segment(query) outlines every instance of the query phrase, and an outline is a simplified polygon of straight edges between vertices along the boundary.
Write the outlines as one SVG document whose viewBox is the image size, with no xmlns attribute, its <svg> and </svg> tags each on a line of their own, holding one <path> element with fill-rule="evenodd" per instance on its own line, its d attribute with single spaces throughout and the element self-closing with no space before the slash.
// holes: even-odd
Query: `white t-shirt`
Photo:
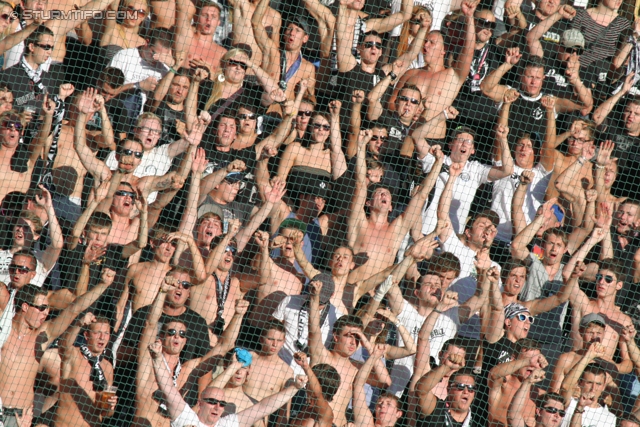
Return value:
<svg viewBox="0 0 640 427">
<path fill-rule="evenodd" d="M 513 228 L 511 218 L 511 207 L 514 194 L 520 183 L 519 178 L 525 169 L 514 164 L 514 173 L 507 177 L 501 179 L 494 182 L 493 189 L 493 198 L 491 209 L 497 213 L 501 219 L 497 229 L 496 239 L 503 242 L 511 242 Z M 526 193 L 523 208 L 527 225 L 535 219 L 537 210 L 544 202 L 544 197 L 553 171 L 546 171 L 542 165 L 538 164 L 532 170 L 534 174 L 533 180 Z"/>
<path fill-rule="evenodd" d="M 169 70 L 165 65 L 161 63 L 153 64 L 143 60 L 139 53 L 138 47 L 129 49 L 124 49 L 116 53 L 108 66 L 118 68 L 124 73 L 125 79 L 125 84 L 138 83 L 150 77 L 154 77 L 159 81 L 166 75 Z M 143 106 L 147 99 L 147 94 L 142 91 Z M 140 114 L 143 112 L 141 108 Z"/>
<path fill-rule="evenodd" d="M 430 337 L 430 355 L 439 363 L 438 355 L 445 341 L 454 338 L 460 325 L 458 313 L 458 307 L 454 307 L 440 315 L 436 321 Z M 390 375 L 392 379 L 392 384 L 386 391 L 393 393 L 400 397 L 408 384 L 413 374 L 415 359 L 415 355 L 411 355 L 400 359 L 395 360 Z M 404 300 L 402 312 L 398 315 L 398 319 L 410 333 L 416 344 L 417 342 L 419 333 L 426 319 L 408 301 Z M 400 347 L 405 346 L 401 336 L 398 336 L 398 344 Z"/>
<path fill-rule="evenodd" d="M 35 277 L 29 283 L 39 287 L 42 287 L 47 277 L 51 270 L 46 270 L 42 261 L 43 252 L 39 250 L 34 250 L 33 252 L 37 261 Z M 0 282 L 7 284 L 11 281 L 9 273 L 9 266 L 13 258 L 13 254 L 8 250 L 0 250 Z"/>
<path fill-rule="evenodd" d="M 488 183 L 488 175 L 492 167 L 475 161 L 467 161 L 460 176 L 456 179 L 449 213 L 454 232 L 459 234 L 463 232 L 468 215 L 477 190 L 481 184 Z M 437 211 L 439 200 L 449 176 L 448 172 L 442 171 L 436 181 L 435 188 L 435 192 L 431 203 L 423 212 L 423 226 L 422 231 L 423 235 L 427 235 L 435 229 L 437 222 Z M 427 154 L 421 161 L 423 165 L 423 172 L 428 173 L 435 162 L 435 158 L 431 154 Z M 452 162 L 450 156 L 445 156 L 444 165 L 450 166 Z"/>
<path fill-rule="evenodd" d="M 166 174 L 169 170 L 173 159 L 168 154 L 168 148 L 170 144 L 166 144 L 161 146 L 157 146 L 148 152 L 144 152 L 139 166 L 134 170 L 133 175 L 139 178 L 150 176 L 161 176 Z M 116 152 L 112 151 L 108 156 L 105 163 L 110 170 L 114 171 L 117 169 L 118 163 L 116 159 Z M 148 198 L 148 203 L 152 203 L 157 198 L 157 192 L 152 192 Z"/>
<path fill-rule="evenodd" d="M 209 426 L 201 422 L 196 414 L 186 403 L 183 411 L 175 420 L 171 422 L 171 427 L 183 427 L 189 425 L 200 427 L 238 427 L 240 426 L 237 414 L 233 414 L 223 417 L 213 426 Z"/>
<path fill-rule="evenodd" d="M 272 316 L 284 323 L 286 330 L 285 343 L 279 353 L 280 358 L 291 367 L 296 375 L 305 375 L 302 369 L 293 359 L 293 353 L 300 351 L 296 344 L 299 340 L 303 345 L 308 345 L 308 317 L 300 317 L 301 308 L 308 298 L 306 295 L 285 296 Z M 332 338 L 331 332 L 335 321 L 343 315 L 333 305 L 329 305 L 329 311 L 324 322 L 321 326 L 322 339 L 327 348 L 330 346 Z"/>
<path fill-rule="evenodd" d="M 596 408 L 584 407 L 585 412 L 582 415 L 582 427 L 612 427 L 616 425 L 616 418 L 608 409 L 606 405 L 603 407 Z M 569 407 L 566 410 L 566 414 L 562 422 L 561 427 L 569 427 L 573 414 L 577 406 L 578 400 L 572 397 Z"/>
</svg>

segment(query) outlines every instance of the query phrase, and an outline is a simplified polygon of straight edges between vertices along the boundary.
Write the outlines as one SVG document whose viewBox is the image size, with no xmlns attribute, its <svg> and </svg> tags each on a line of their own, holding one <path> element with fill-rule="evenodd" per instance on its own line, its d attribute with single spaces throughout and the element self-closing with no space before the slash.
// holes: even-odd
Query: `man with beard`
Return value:
<svg viewBox="0 0 640 427">
<path fill-rule="evenodd" d="M 65 332 L 60 343 L 61 371 L 62 372 L 58 405 L 55 415 L 55 425 L 65 427 L 78 425 L 84 427 L 92 426 L 99 422 L 106 417 L 113 415 L 117 400 L 117 396 L 112 396 L 106 402 L 102 400 L 102 395 L 113 382 L 113 367 L 110 361 L 104 358 L 104 351 L 109 343 L 110 333 L 110 326 L 108 318 L 96 317 L 91 313 L 87 313 Z M 74 343 L 82 327 L 83 335 L 87 343 L 75 348 Z M 89 402 L 84 401 L 87 397 Z"/>
</svg>

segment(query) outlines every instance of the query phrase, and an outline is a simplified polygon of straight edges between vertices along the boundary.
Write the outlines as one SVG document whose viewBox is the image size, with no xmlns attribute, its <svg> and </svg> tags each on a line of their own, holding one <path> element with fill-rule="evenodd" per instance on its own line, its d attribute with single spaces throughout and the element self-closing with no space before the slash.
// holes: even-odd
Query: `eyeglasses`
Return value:
<svg viewBox="0 0 640 427">
<path fill-rule="evenodd" d="M 543 407 L 542 409 L 547 412 L 551 414 L 559 414 L 560 417 L 564 418 L 566 414 L 566 411 L 553 407 Z"/>
<path fill-rule="evenodd" d="M 225 248 L 225 252 L 229 252 L 233 255 L 236 255 L 237 251 L 237 248 L 233 246 L 228 246 Z"/>
<path fill-rule="evenodd" d="M 608 284 L 610 284 L 614 282 L 615 280 L 613 276 L 609 275 L 596 274 L 596 283 L 601 281 L 604 277 L 605 282 Z"/>
<path fill-rule="evenodd" d="M 218 405 L 223 408 L 227 406 L 228 404 L 228 402 L 220 400 L 213 398 L 201 398 L 201 401 L 213 406 Z"/>
<path fill-rule="evenodd" d="M 373 48 L 382 49 L 382 43 L 378 42 L 369 41 L 363 43 L 364 48 L 369 49 Z"/>
<path fill-rule="evenodd" d="M 255 114 L 240 114 L 236 117 L 240 120 L 255 120 L 256 116 Z"/>
<path fill-rule="evenodd" d="M 147 131 L 152 134 L 161 134 L 162 131 L 157 129 L 153 129 L 148 127 L 141 127 L 140 130 L 143 131 Z"/>
<path fill-rule="evenodd" d="M 247 70 L 247 66 L 245 63 L 238 61 L 232 60 L 228 60 L 227 63 L 227 65 L 239 67 L 246 71 Z"/>
<path fill-rule="evenodd" d="M 129 149 L 122 149 L 118 152 L 122 155 L 125 156 L 134 156 L 138 159 L 142 159 L 143 155 L 143 153 L 138 151 L 134 151 Z"/>
<path fill-rule="evenodd" d="M 29 268 L 25 266 L 22 266 L 14 264 L 10 264 L 8 268 L 10 272 L 12 271 L 22 275 L 34 271 Z"/>
<path fill-rule="evenodd" d="M 180 285 L 184 290 L 189 290 L 192 285 L 190 282 L 186 281 L 176 281 L 175 283 L 176 285 Z"/>
<path fill-rule="evenodd" d="M 186 331 L 184 330 L 169 329 L 164 332 L 166 336 L 172 337 L 177 335 L 181 338 L 186 338 Z"/>
<path fill-rule="evenodd" d="M 306 116 L 306 117 L 310 117 L 313 113 L 313 111 L 299 111 L 298 114 L 299 117 Z"/>
<path fill-rule="evenodd" d="M 533 316 L 528 316 L 523 313 L 519 313 L 521 314 L 516 315 L 516 317 L 519 321 L 523 322 L 527 320 L 528 319 L 531 324 L 533 324 L 535 319 Z"/>
<path fill-rule="evenodd" d="M 385 142 L 387 139 L 387 137 L 375 135 L 374 134 L 371 138 L 371 141 L 378 141 Z"/>
<path fill-rule="evenodd" d="M 331 129 L 330 125 L 326 125 L 318 123 L 313 123 L 313 128 L 316 129 L 320 130 L 321 129 L 327 131 L 328 131 Z"/>
<path fill-rule="evenodd" d="M 396 98 L 400 101 L 406 102 L 410 102 L 412 104 L 416 105 L 420 104 L 420 101 L 414 98 L 412 98 L 405 96 L 399 96 Z"/>
<path fill-rule="evenodd" d="M 47 51 L 48 51 L 52 50 L 54 46 L 52 45 L 48 45 L 37 43 L 35 43 L 35 46 L 39 47 L 44 50 Z"/>
<path fill-rule="evenodd" d="M 475 22 L 478 27 L 482 29 L 488 29 L 493 31 L 496 27 L 496 23 L 482 18 L 475 18 Z"/>
<path fill-rule="evenodd" d="M 14 14 L 2 14 L 1 16 L 0 14 L 0 18 L 6 21 L 13 22 L 15 21 L 16 17 Z"/>
<path fill-rule="evenodd" d="M 469 393 L 475 393 L 476 389 L 475 385 L 466 384 L 462 383 L 453 383 L 451 387 L 459 391 L 462 391 L 466 389 Z"/>
<path fill-rule="evenodd" d="M 22 123 L 19 121 L 14 121 L 8 120 L 3 122 L 2 123 L 2 127 L 8 129 L 14 129 L 20 132 L 23 128 Z"/>
<path fill-rule="evenodd" d="M 123 190 L 119 190 L 114 193 L 115 196 L 128 197 L 126 196 L 133 198 L 131 199 L 135 200 L 137 196 L 136 193 L 128 191 Z"/>
<path fill-rule="evenodd" d="M 50 308 L 49 305 L 44 304 L 42 305 L 36 305 L 31 303 L 27 303 L 29 306 L 34 308 L 41 312 L 43 312 L 49 309 Z"/>
<path fill-rule="evenodd" d="M 580 47 L 564 47 L 564 52 L 570 55 L 574 53 L 579 56 L 581 56 L 584 52 L 584 48 Z"/>
</svg>

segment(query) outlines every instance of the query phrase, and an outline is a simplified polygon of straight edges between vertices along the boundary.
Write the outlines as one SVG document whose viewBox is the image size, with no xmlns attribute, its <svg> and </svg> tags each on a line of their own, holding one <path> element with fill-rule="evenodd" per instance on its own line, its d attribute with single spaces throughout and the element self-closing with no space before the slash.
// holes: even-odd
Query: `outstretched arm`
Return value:
<svg viewBox="0 0 640 427">
<path fill-rule="evenodd" d="M 496 102 L 501 102 L 508 87 L 499 84 L 503 76 L 516 65 L 522 56 L 518 47 L 507 49 L 506 54 L 506 62 L 502 64 L 495 70 L 483 79 L 481 85 L 481 89 L 484 95 Z"/>
<path fill-rule="evenodd" d="M 513 397 L 507 413 L 507 417 L 508 427 L 526 427 L 524 416 L 526 402 L 529 401 L 531 392 L 531 386 L 535 383 L 539 382 L 544 379 L 545 374 L 542 369 L 538 369 L 523 381 Z"/>
<path fill-rule="evenodd" d="M 355 425 L 360 426 L 370 427 L 374 426 L 374 420 L 367 404 L 366 393 L 364 387 L 377 360 L 379 360 L 384 354 L 386 344 L 376 344 L 374 352 L 360 368 L 353 382 L 352 389 L 353 389 L 352 402 L 354 419 Z"/>
<path fill-rule="evenodd" d="M 475 50 L 476 31 L 474 14 L 480 0 L 466 0 L 462 3 L 461 8 L 462 12 L 466 19 L 466 28 L 464 36 L 464 43 L 461 51 L 454 62 L 452 67 L 457 75 L 461 85 L 466 79 L 469 73 Z"/>
<path fill-rule="evenodd" d="M 182 413 L 187 405 L 173 382 L 172 376 L 165 364 L 162 352 L 162 343 L 158 340 L 149 346 L 149 350 L 153 363 L 153 367 L 159 390 L 162 391 L 171 419 L 174 420 Z"/>
<path fill-rule="evenodd" d="M 308 389 L 311 393 L 315 402 L 315 412 L 317 424 L 320 427 L 331 427 L 333 419 L 333 412 L 329 404 L 323 394 L 322 387 L 315 374 L 309 365 L 307 356 L 307 354 L 300 352 L 294 354 L 294 360 L 303 370 L 308 379 Z"/>
<path fill-rule="evenodd" d="M 360 131 L 358 142 L 356 165 L 356 178 L 355 189 L 350 208 L 350 212 L 348 220 L 348 240 L 349 246 L 354 247 L 360 228 L 366 219 L 364 209 L 367 194 L 366 177 L 366 165 L 365 161 L 366 147 L 372 136 L 371 130 Z"/>
</svg>

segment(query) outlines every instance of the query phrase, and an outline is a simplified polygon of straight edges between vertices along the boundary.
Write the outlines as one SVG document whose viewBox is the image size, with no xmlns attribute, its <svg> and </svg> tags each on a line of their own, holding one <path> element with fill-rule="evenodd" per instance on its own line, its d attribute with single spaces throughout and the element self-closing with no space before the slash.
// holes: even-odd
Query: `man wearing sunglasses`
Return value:
<svg viewBox="0 0 640 427">
<path fill-rule="evenodd" d="M 533 425 L 536 427 L 557 427 L 569 425 L 567 416 L 565 410 L 565 399 L 561 395 L 551 392 L 542 395 L 536 408 L 533 416 L 533 420 L 527 420 L 525 416 L 525 404 L 530 401 L 528 398 L 531 394 L 531 389 L 533 385 L 538 383 L 544 379 L 544 371 L 540 369 L 535 371 L 524 380 L 514 396 L 511 404 L 508 410 L 508 427 L 525 427 Z M 613 424 L 608 424 L 611 426 L 615 425 L 615 420 Z"/>
</svg>

